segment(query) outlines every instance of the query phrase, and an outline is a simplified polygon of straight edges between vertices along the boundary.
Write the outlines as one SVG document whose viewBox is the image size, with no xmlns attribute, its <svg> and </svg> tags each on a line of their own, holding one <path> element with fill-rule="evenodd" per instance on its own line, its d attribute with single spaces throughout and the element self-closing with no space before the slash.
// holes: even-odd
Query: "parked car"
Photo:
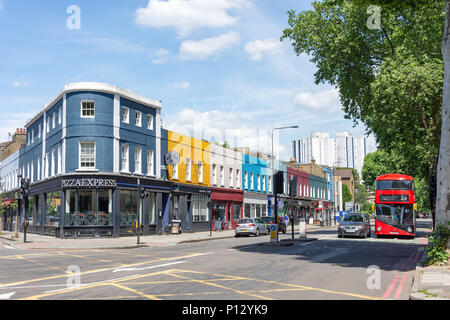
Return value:
<svg viewBox="0 0 450 320">
<path fill-rule="evenodd" d="M 238 237 L 241 235 L 248 235 L 253 234 L 256 236 L 263 234 L 267 235 L 269 233 L 267 228 L 265 224 L 258 218 L 241 218 L 236 225 L 235 232 L 235 236 Z"/>
<path fill-rule="evenodd" d="M 264 222 L 264 223 L 269 231 L 270 229 L 270 225 L 275 224 L 275 222 L 274 217 L 270 216 L 265 216 L 260 219 Z M 279 232 L 286 233 L 286 229 L 287 229 L 286 225 L 284 221 L 280 219 L 278 224 L 278 228 Z"/>
<path fill-rule="evenodd" d="M 361 236 L 365 238 L 369 237 L 371 234 L 370 218 L 369 220 L 366 215 L 359 213 L 350 212 L 352 213 L 346 213 L 343 218 L 338 227 L 338 237 L 344 237 L 349 235 L 354 236 Z"/>
</svg>

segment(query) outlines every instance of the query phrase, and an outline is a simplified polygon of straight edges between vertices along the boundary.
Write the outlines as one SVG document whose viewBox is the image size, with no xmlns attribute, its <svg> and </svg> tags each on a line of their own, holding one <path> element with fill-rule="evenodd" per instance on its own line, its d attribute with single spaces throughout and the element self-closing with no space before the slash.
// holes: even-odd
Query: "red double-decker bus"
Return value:
<svg viewBox="0 0 450 320">
<path fill-rule="evenodd" d="M 414 211 L 415 196 L 414 193 L 414 182 L 411 176 L 400 174 L 388 174 L 380 176 L 376 179 L 375 204 L 375 233 L 377 237 L 385 235 L 415 237 L 416 231 L 416 223 Z"/>
</svg>

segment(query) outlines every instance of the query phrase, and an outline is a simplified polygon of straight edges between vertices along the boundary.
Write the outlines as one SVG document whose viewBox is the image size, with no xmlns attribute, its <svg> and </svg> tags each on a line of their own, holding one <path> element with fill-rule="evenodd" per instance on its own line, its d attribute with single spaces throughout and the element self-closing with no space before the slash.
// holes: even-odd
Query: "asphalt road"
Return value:
<svg viewBox="0 0 450 320">
<path fill-rule="evenodd" d="M 414 239 L 377 239 L 373 237 L 366 239 L 338 238 L 335 230 L 320 230 L 308 233 L 308 237 L 317 237 L 317 241 L 297 243 L 291 246 L 269 246 L 269 236 L 244 237 L 187 243 L 164 247 L 147 247 L 131 249 L 77 250 L 13 250 L 5 246 L 0 246 L 0 299 L 101 300 L 115 299 L 190 300 L 228 300 L 235 301 L 253 299 L 297 300 L 324 299 L 342 300 L 353 299 L 408 299 L 416 262 L 420 256 L 420 251 L 426 242 L 429 220 L 418 220 L 418 236 Z M 279 236 L 281 240 L 292 237 L 289 228 L 287 234 Z"/>
</svg>

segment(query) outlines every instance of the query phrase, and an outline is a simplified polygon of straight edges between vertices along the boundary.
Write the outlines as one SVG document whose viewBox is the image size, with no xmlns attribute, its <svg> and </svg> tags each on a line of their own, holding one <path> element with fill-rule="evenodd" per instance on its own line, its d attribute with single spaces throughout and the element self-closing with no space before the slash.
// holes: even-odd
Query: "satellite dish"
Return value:
<svg viewBox="0 0 450 320">
<path fill-rule="evenodd" d="M 167 153 L 165 157 L 166 164 L 169 165 L 173 166 L 178 164 L 180 160 L 180 156 L 179 156 L 178 152 L 174 151 L 171 151 Z"/>
</svg>

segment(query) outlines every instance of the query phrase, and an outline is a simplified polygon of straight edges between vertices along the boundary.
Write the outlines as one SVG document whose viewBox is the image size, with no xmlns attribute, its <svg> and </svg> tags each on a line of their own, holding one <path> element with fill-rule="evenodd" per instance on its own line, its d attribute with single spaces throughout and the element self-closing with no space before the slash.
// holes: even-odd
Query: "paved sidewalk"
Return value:
<svg viewBox="0 0 450 320">
<path fill-rule="evenodd" d="M 413 282 L 413 286 L 410 295 L 410 300 L 450 300 L 450 265 L 444 266 L 432 266 L 424 267 L 420 265 L 416 267 Z M 421 260 L 422 264 L 425 259 L 425 254 L 424 253 Z"/>
<path fill-rule="evenodd" d="M 228 230 L 224 231 L 213 231 L 210 236 L 210 231 L 188 233 L 187 232 L 175 235 L 159 235 L 140 236 L 140 244 L 138 245 L 136 236 L 129 236 L 117 238 L 68 238 L 62 239 L 49 236 L 43 236 L 35 234 L 27 233 L 27 243 L 23 243 L 23 233 L 19 233 L 19 239 L 12 239 L 13 232 L 6 231 L 2 231 L 2 235 L 0 235 L 0 246 L 7 247 L 11 249 L 108 249 L 135 248 L 141 246 L 149 247 L 156 246 L 167 246 L 190 242 L 214 240 L 226 238 L 231 238 L 235 236 L 234 230 Z M 315 225 L 307 225 L 307 231 L 318 230 L 335 229 L 338 227 L 334 225 L 328 227 L 322 227 Z M 286 234 L 290 234 L 290 226 Z M 294 228 L 294 231 L 298 232 L 298 228 Z"/>
</svg>

